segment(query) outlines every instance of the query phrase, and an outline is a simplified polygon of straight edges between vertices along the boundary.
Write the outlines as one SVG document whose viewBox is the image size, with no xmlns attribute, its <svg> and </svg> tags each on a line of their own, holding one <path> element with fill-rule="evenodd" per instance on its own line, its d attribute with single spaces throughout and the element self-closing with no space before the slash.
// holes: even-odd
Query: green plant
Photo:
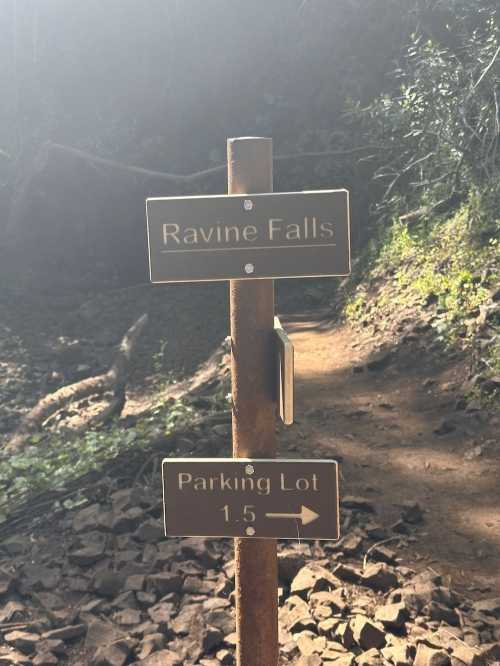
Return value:
<svg viewBox="0 0 500 666">
<path fill-rule="evenodd" d="M 165 366 L 166 357 L 165 355 L 165 351 L 168 345 L 168 340 L 163 338 L 160 342 L 159 350 L 152 354 L 152 364 L 154 372 L 158 374 L 162 372 Z"/>
<path fill-rule="evenodd" d="M 474 329 L 465 326 L 469 319 L 475 320 L 482 306 L 487 304 L 500 267 L 499 241 L 500 222 L 493 214 L 494 207 L 482 206 L 481 194 L 474 191 L 469 201 L 447 221 L 435 216 L 410 229 L 398 219 L 381 235 L 379 253 L 366 277 L 366 283 L 378 279 L 379 286 L 368 300 L 366 284 L 361 283 L 347 301 L 344 311 L 348 320 L 355 323 L 369 314 L 373 319 L 394 313 L 399 309 L 418 303 L 422 305 L 432 301 L 437 303 L 441 313 L 434 323 L 439 340 L 451 342 L 464 335 L 464 330 L 470 330 L 465 339 L 472 336 Z"/>
<path fill-rule="evenodd" d="M 366 108 L 353 103 L 347 112 L 366 134 L 366 139 L 381 146 L 375 177 L 385 188 L 378 209 L 387 218 L 417 206 L 432 210 L 451 209 L 467 197 L 472 187 L 482 188 L 486 183 L 496 183 L 500 172 L 499 96 L 500 76 L 500 30 L 497 4 L 487 0 L 448 0 L 430 7 L 426 1 L 416 3 L 415 12 L 419 28 L 411 35 L 411 42 L 393 75 L 393 81 L 399 84 L 398 91 L 383 94 Z"/>
<path fill-rule="evenodd" d="M 188 425 L 195 415 L 194 409 L 181 400 L 171 400 L 157 406 L 150 414 L 137 422 L 133 428 L 123 428 L 118 422 L 103 430 L 90 430 L 78 437 L 65 437 L 59 434 L 33 435 L 27 448 L 18 454 L 0 459 L 0 515 L 6 515 L 2 508 L 30 495 L 44 490 L 61 488 L 69 481 L 101 468 L 117 456 L 132 449 L 142 448 L 146 451 L 160 430 L 167 436 L 176 429 Z"/>
</svg>

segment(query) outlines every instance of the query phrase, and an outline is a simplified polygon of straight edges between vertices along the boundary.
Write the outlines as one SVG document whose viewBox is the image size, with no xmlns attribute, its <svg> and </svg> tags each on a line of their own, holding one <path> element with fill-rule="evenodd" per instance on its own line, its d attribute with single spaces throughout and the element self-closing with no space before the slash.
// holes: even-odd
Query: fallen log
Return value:
<svg viewBox="0 0 500 666">
<path fill-rule="evenodd" d="M 69 403 L 93 395 L 113 391 L 114 398 L 109 407 L 105 408 L 98 416 L 92 419 L 93 423 L 105 421 L 121 412 L 125 403 L 125 391 L 129 376 L 130 361 L 136 344 L 148 320 L 148 314 L 143 314 L 128 330 L 124 336 L 116 352 L 112 365 L 106 373 L 85 379 L 63 387 L 41 399 L 22 419 L 12 438 L 8 442 L 6 447 L 7 451 L 18 451 L 27 445 L 30 436 L 41 430 L 45 421 Z"/>
</svg>

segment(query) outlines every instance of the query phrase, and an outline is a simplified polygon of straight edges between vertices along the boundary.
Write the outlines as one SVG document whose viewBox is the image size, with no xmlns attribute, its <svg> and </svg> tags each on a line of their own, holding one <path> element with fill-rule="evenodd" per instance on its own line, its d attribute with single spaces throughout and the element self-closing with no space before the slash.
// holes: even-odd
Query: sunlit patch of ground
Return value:
<svg viewBox="0 0 500 666">
<path fill-rule="evenodd" d="M 451 577 L 454 585 L 476 590 L 489 587 L 500 593 L 500 577 L 498 570 L 500 545 L 500 445 L 485 456 L 467 460 L 463 454 L 479 443 L 497 441 L 498 422 L 482 413 L 470 414 L 456 409 L 460 364 L 430 351 L 426 340 L 402 347 L 399 341 L 393 342 L 392 350 L 385 338 L 383 349 L 395 354 L 394 359 L 383 370 L 369 372 L 364 365 L 377 354 L 381 340 L 358 336 L 348 327 L 331 328 L 323 322 L 302 321 L 289 322 L 285 327 L 290 333 L 296 350 L 296 425 L 285 432 L 282 448 L 291 448 L 295 455 L 342 458 L 342 493 L 366 495 L 375 503 L 381 523 L 389 524 L 398 518 L 402 502 L 406 499 L 418 500 L 425 510 L 425 519 L 418 541 L 402 553 L 408 563 L 424 563 Z M 451 421 L 456 429 L 441 437 L 434 432 L 444 420 Z"/>
</svg>

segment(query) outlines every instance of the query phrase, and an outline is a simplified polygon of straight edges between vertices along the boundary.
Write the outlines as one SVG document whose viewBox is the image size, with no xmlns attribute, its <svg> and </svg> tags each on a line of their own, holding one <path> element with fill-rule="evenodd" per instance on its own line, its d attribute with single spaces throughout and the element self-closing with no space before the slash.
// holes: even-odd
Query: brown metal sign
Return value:
<svg viewBox="0 0 500 666">
<path fill-rule="evenodd" d="M 335 540 L 339 538 L 338 464 L 331 460 L 201 459 L 166 459 L 162 462 L 163 479 L 165 534 L 169 536 L 190 536 L 317 539 Z"/>
<path fill-rule="evenodd" d="M 304 192 L 186 197 L 152 198 L 146 200 L 150 274 L 152 283 L 241 279 L 330 276 L 342 276 L 350 274 L 349 199 L 346 189 Z"/>
</svg>

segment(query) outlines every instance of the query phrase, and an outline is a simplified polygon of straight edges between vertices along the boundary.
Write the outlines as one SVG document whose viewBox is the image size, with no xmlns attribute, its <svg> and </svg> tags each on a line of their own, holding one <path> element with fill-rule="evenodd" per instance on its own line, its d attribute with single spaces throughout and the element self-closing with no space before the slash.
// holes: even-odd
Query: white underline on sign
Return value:
<svg viewBox="0 0 500 666">
<path fill-rule="evenodd" d="M 284 249 L 307 248 L 312 248 L 335 247 L 336 243 L 321 244 L 317 243 L 316 244 L 300 245 L 287 245 L 265 246 L 251 246 L 240 248 L 233 247 L 227 248 L 206 248 L 194 249 L 172 250 L 161 250 L 161 253 L 193 253 L 197 252 L 238 251 L 265 250 Z"/>
</svg>

